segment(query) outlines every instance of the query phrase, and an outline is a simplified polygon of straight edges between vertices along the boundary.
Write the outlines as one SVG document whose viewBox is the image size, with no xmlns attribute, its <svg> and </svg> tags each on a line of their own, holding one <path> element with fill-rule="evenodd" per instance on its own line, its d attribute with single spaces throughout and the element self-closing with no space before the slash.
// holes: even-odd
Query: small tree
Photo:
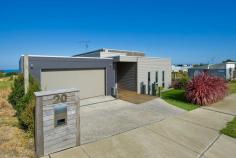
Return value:
<svg viewBox="0 0 236 158">
<path fill-rule="evenodd" d="M 190 102 L 194 104 L 204 105 L 208 105 L 216 102 L 223 99 L 228 93 L 228 89 L 226 81 L 222 78 L 217 77 L 208 75 L 207 73 L 202 73 L 190 80 L 188 83 L 186 87 L 186 99 Z"/>
</svg>

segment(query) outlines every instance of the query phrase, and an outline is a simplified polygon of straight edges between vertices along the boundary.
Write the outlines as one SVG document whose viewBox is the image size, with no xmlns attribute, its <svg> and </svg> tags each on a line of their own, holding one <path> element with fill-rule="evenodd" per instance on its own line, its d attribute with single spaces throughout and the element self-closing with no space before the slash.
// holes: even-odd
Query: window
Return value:
<svg viewBox="0 0 236 158">
<path fill-rule="evenodd" d="M 148 72 L 148 81 L 150 81 L 150 72 Z"/>
<path fill-rule="evenodd" d="M 151 76 L 150 72 L 148 72 L 148 95 L 150 95 L 151 85 L 150 84 L 150 80 Z"/>
<path fill-rule="evenodd" d="M 165 87 L 165 71 L 162 71 L 162 87 Z"/>
<path fill-rule="evenodd" d="M 155 75 L 156 79 L 155 77 L 155 82 L 158 83 L 158 71 L 156 71 L 156 77 Z"/>
</svg>

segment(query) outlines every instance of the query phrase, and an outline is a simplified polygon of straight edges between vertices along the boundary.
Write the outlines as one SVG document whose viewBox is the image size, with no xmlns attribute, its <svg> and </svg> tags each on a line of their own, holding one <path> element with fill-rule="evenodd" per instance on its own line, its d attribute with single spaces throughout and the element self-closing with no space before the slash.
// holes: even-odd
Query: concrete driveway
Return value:
<svg viewBox="0 0 236 158">
<path fill-rule="evenodd" d="M 185 111 L 168 104 L 160 99 L 155 99 L 151 101 L 141 104 L 135 104 L 124 101 L 123 100 L 115 99 L 109 96 L 104 97 L 99 97 L 83 100 L 81 102 L 80 115 L 81 113 L 81 144 L 84 144 L 96 141 L 101 139 L 119 134 L 148 124 L 160 121 L 164 119 L 184 113 Z"/>
<path fill-rule="evenodd" d="M 53 154 L 50 155 L 51 158 L 62 158 L 66 157 L 75 158 L 235 158 L 236 152 L 236 139 L 230 137 L 219 133 L 219 130 L 225 127 L 226 123 L 232 120 L 236 113 L 235 103 L 236 101 L 236 94 L 235 94 L 228 97 L 221 102 L 216 104 L 211 107 L 200 108 L 180 115 L 176 114 L 181 112 L 173 112 L 177 109 L 172 109 L 172 107 L 159 105 L 163 103 L 158 100 L 146 103 L 143 107 L 138 106 L 133 108 L 141 109 L 146 112 L 140 111 L 139 119 L 135 123 L 140 125 L 146 121 L 146 124 L 148 121 L 152 122 L 153 120 L 142 114 L 147 113 L 153 114 L 156 113 L 150 109 L 160 109 L 162 112 L 155 114 L 164 116 L 163 111 L 172 111 L 172 116 L 177 115 L 176 117 L 170 117 L 162 121 L 158 121 L 132 130 L 91 143 L 86 144 Z M 99 126 L 103 126 L 106 130 L 107 128 L 105 125 L 101 125 L 99 120 Z M 110 104 L 111 106 L 115 106 L 115 104 Z M 95 106 L 100 110 L 102 108 Z M 114 102 L 121 102 L 118 100 Z M 131 110 L 128 107 L 127 110 Z M 112 125 L 110 126 L 114 127 L 116 126 Z"/>
</svg>

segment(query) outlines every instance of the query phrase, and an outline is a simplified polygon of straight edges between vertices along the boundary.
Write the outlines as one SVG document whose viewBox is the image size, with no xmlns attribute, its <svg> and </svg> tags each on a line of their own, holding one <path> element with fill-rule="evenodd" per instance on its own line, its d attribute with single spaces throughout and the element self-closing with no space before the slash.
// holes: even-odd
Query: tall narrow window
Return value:
<svg viewBox="0 0 236 158">
<path fill-rule="evenodd" d="M 151 76 L 150 72 L 148 72 L 148 95 L 150 95 L 151 85 L 150 84 L 150 80 Z"/>
<path fill-rule="evenodd" d="M 162 71 L 162 87 L 165 87 L 165 71 Z"/>
<path fill-rule="evenodd" d="M 158 83 L 158 71 L 156 71 L 155 82 Z"/>
</svg>

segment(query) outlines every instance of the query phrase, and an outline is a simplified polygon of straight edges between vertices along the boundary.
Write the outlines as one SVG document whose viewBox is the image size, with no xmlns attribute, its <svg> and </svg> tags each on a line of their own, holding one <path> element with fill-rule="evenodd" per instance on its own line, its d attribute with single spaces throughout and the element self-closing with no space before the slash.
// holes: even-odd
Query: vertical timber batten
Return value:
<svg viewBox="0 0 236 158">
<path fill-rule="evenodd" d="M 79 146 L 80 144 L 80 118 L 79 120 L 80 116 L 80 104 L 79 91 L 77 91 L 76 93 L 75 91 L 75 96 L 76 102 L 75 100 L 76 108 L 76 112 L 77 116 L 76 123 L 77 128 L 76 135 L 76 146 Z"/>
<path fill-rule="evenodd" d="M 24 65 L 23 63 L 24 67 L 23 69 L 24 71 L 24 89 L 25 95 L 28 91 L 29 85 L 29 59 L 28 55 L 24 55 L 24 60 L 23 58 Z"/>
<path fill-rule="evenodd" d="M 43 109 L 42 105 L 43 107 L 42 97 L 36 97 L 35 115 L 35 144 L 36 156 L 39 157 L 43 155 L 44 153 L 44 143 L 42 138 L 44 137 L 43 134 Z"/>
</svg>

